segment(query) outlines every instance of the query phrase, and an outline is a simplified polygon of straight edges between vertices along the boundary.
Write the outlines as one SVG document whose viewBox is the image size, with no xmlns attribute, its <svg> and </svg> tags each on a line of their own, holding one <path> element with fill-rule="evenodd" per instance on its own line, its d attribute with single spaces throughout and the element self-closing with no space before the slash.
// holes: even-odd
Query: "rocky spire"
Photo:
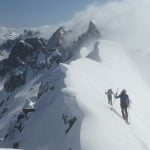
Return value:
<svg viewBox="0 0 150 150">
<path fill-rule="evenodd" d="M 96 38 L 101 38 L 102 37 L 99 30 L 97 28 L 94 21 L 92 19 L 89 24 L 89 25 L 88 29 L 86 33 L 91 35 L 92 36 Z"/>
<path fill-rule="evenodd" d="M 48 42 L 48 48 L 51 49 L 60 49 L 58 48 L 63 47 L 63 44 L 65 39 L 64 38 L 67 33 L 67 30 L 66 32 L 65 27 L 60 27 L 60 28 L 55 31 L 57 32 L 54 32 L 52 36 L 50 38 Z"/>
</svg>

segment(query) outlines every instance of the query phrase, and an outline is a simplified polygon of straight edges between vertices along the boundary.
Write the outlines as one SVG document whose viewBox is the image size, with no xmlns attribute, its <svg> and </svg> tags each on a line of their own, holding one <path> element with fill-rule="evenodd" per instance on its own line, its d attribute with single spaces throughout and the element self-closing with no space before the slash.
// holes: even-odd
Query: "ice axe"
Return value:
<svg viewBox="0 0 150 150">
<path fill-rule="evenodd" d="M 116 97 L 118 93 L 119 88 L 118 88 L 115 95 L 114 94 L 114 99 L 112 107 L 114 105 L 116 98 Z"/>
</svg>

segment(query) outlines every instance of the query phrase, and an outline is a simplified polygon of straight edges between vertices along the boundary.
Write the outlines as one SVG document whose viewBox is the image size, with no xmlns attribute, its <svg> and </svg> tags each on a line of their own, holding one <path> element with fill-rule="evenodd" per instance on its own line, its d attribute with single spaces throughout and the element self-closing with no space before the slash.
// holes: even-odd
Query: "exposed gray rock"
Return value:
<svg viewBox="0 0 150 150">
<path fill-rule="evenodd" d="M 59 52 L 61 56 L 61 60 L 64 61 L 66 61 L 68 58 L 68 51 L 66 43 L 67 41 L 67 35 L 72 31 L 70 30 L 66 30 L 65 27 L 61 27 L 57 30 L 56 30 L 51 37 L 48 42 L 48 47 L 51 53 L 52 52 L 54 53 L 55 50 L 57 53 Z"/>
<path fill-rule="evenodd" d="M 8 92 L 12 92 L 13 91 L 18 87 L 25 84 L 25 82 L 26 70 L 16 70 L 16 71 L 12 73 L 8 79 L 6 81 L 4 85 L 4 89 Z"/>
<path fill-rule="evenodd" d="M 92 59 L 96 61 L 100 62 L 101 60 L 99 52 L 99 47 L 98 47 L 100 43 L 99 41 L 96 41 L 94 45 L 94 50 L 86 57 Z"/>
<path fill-rule="evenodd" d="M 16 69 L 18 67 L 23 64 L 27 64 L 31 66 L 32 68 L 36 67 L 39 68 L 39 63 L 41 67 L 41 62 L 42 61 L 38 62 L 39 54 L 40 56 L 42 52 L 43 55 L 47 55 L 48 51 L 47 46 L 47 41 L 41 38 L 40 39 L 36 38 L 27 38 L 29 39 L 22 40 L 16 43 L 11 52 L 8 58 L 2 61 L 1 60 L 0 67 L 0 76 L 4 76 L 5 75 L 11 71 Z"/>
<path fill-rule="evenodd" d="M 89 45 L 97 40 L 102 38 L 100 31 L 98 30 L 94 22 L 92 21 L 90 21 L 89 26 L 87 31 L 78 38 L 78 40 L 73 43 L 72 47 L 70 47 L 70 57 L 75 57 L 75 58 L 79 56 L 79 51 L 81 48 L 82 47 L 86 46 L 85 47 Z"/>
</svg>

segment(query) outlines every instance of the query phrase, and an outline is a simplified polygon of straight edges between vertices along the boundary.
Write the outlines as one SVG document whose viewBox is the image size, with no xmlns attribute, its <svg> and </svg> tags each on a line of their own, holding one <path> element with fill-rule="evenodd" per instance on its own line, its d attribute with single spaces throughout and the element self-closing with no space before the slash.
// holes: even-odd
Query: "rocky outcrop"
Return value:
<svg viewBox="0 0 150 150">
<path fill-rule="evenodd" d="M 9 39 L 1 45 L 0 46 L 0 51 L 5 50 L 10 51 L 12 49 L 16 42 L 16 40 Z"/>
<path fill-rule="evenodd" d="M 39 54 L 40 56 L 42 52 L 43 55 L 46 55 L 48 52 L 47 45 L 47 41 L 41 38 L 26 38 L 28 39 L 22 40 L 20 41 L 15 44 L 8 58 L 8 59 L 3 60 L 0 64 L 0 76 L 3 76 L 10 72 L 10 71 L 14 70 L 21 65 L 26 64 L 30 65 L 32 67 L 36 65 L 34 64 L 38 64 L 37 60 L 38 62 Z"/>
<path fill-rule="evenodd" d="M 98 30 L 94 22 L 92 21 L 90 21 L 88 28 L 88 30 L 79 37 L 78 40 L 73 43 L 72 47 L 68 48 L 70 49 L 70 57 L 76 57 L 74 58 L 78 57 L 79 53 L 79 51 L 81 48 L 82 47 L 86 46 L 85 47 L 89 45 L 97 40 L 102 38 L 100 31 Z"/>
<path fill-rule="evenodd" d="M 22 69 L 18 70 L 14 71 L 16 72 L 11 73 L 10 77 L 7 79 L 4 85 L 4 89 L 8 92 L 12 92 L 13 91 L 18 87 L 25 84 L 26 70 L 20 70 Z"/>
<path fill-rule="evenodd" d="M 11 54 L 10 54 L 8 62 L 9 60 L 12 64 L 12 62 L 17 61 L 18 64 L 21 61 L 25 63 L 30 63 L 34 60 L 32 59 L 37 59 L 38 55 L 38 53 L 43 52 L 43 53 L 47 51 L 47 47 L 46 42 L 44 39 L 32 38 L 27 38 L 29 39 L 19 41 L 14 47 L 12 50 Z"/>
<path fill-rule="evenodd" d="M 100 42 L 98 41 L 96 41 L 94 45 L 94 50 L 86 57 L 92 59 L 96 61 L 101 62 L 101 60 L 99 52 L 99 46 Z"/>
<path fill-rule="evenodd" d="M 64 48 L 65 38 L 65 37 L 67 34 L 67 30 L 65 30 L 65 27 L 60 27 L 60 28 L 56 30 L 56 33 L 55 31 L 49 40 L 48 43 L 48 48 L 51 49 L 60 49 Z"/>
<path fill-rule="evenodd" d="M 55 31 L 57 32 L 54 32 L 54 33 L 48 41 L 48 49 L 51 51 L 49 52 L 54 54 L 54 52 L 55 50 L 57 54 L 59 53 L 60 56 L 61 54 L 60 58 L 61 56 L 61 61 L 63 61 L 63 62 L 67 60 L 68 58 L 68 53 L 69 55 L 68 50 L 66 42 L 67 44 L 67 37 L 69 33 L 70 35 L 71 30 L 66 30 L 65 27 L 60 27 L 60 28 Z"/>
</svg>

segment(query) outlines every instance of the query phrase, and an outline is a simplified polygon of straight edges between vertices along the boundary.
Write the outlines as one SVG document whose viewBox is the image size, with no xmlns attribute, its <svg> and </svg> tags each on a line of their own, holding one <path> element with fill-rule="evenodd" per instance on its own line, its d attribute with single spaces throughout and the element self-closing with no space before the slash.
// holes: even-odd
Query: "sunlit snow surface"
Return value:
<svg viewBox="0 0 150 150">
<path fill-rule="evenodd" d="M 57 150 L 107 150 L 148 150 L 150 146 L 150 122 L 149 118 L 150 114 L 149 106 L 150 93 L 149 95 L 150 86 L 149 88 L 150 82 L 149 78 L 150 72 L 148 68 L 150 61 L 150 55 L 142 52 L 142 51 L 131 49 L 116 42 L 101 40 L 97 51 L 93 51 L 87 47 L 81 47 L 80 58 L 67 64 L 60 64 L 60 66 L 55 69 L 46 71 L 31 80 L 30 73 L 28 76 L 28 83 L 23 87 L 19 88 L 11 95 L 13 103 L 9 104 L 10 109 L 7 115 L 1 119 L 0 129 L 2 138 L 6 131 L 13 122 L 13 117 L 25 104 L 28 99 L 33 98 L 32 101 L 36 111 L 31 114 L 29 119 L 24 123 L 25 127 L 22 133 L 15 139 L 12 138 L 9 142 L 0 142 L 0 147 L 11 147 L 13 142 L 19 142 L 19 148 L 26 150 L 50 150 L 48 149 Z M 130 123 L 129 125 L 125 123 L 121 116 L 120 105 L 119 99 L 114 100 L 113 107 L 108 106 L 105 92 L 108 88 L 112 88 L 115 93 L 119 88 L 118 93 L 124 88 L 125 88 L 132 102 L 129 111 L 129 119 Z M 47 92 L 39 99 L 35 103 L 34 99 L 37 95 L 40 83 L 47 81 L 55 81 L 55 90 Z M 67 114 L 69 118 L 76 116 L 77 120 L 67 134 L 64 133 L 67 128 L 62 119 L 62 114 Z M 3 89 L 4 80 L 2 78 L 1 83 L 1 91 Z M 1 93 L 1 98 L 7 94 L 3 90 Z"/>
<path fill-rule="evenodd" d="M 2 130 L 4 126 L 6 127 L 11 120 L 11 116 L 24 105 L 27 98 L 36 96 L 40 81 L 53 79 L 57 80 L 54 92 L 47 92 L 42 98 L 38 100 L 35 106 L 36 111 L 31 116 L 29 120 L 25 124 L 25 128 L 19 139 L 20 147 L 26 150 L 47 150 L 51 149 L 56 150 L 65 150 L 70 148 L 78 150 L 128 150 L 142 150 L 149 149 L 150 133 L 149 129 L 150 127 L 150 122 L 149 118 L 150 114 L 149 107 L 149 101 L 150 97 L 149 90 L 149 86 L 150 82 L 149 77 L 149 73 L 147 66 L 150 64 L 149 59 L 149 55 L 143 53 L 126 47 L 117 43 L 103 40 L 100 40 L 99 50 L 95 52 L 87 48 L 81 49 L 81 54 L 80 58 L 68 64 L 60 64 L 60 67 L 56 68 L 51 74 L 47 71 L 27 83 L 26 86 L 19 90 L 13 96 L 15 105 L 10 106 L 15 108 L 2 120 L 4 121 L 0 126 Z M 124 122 L 121 116 L 120 105 L 119 99 L 114 100 L 114 104 L 113 107 L 108 106 L 105 92 L 108 88 L 112 88 L 115 92 L 119 87 L 119 92 L 124 88 L 126 89 L 132 102 L 129 111 L 129 119 L 130 123 L 129 125 Z M 67 135 L 65 133 L 66 127 L 61 118 L 63 113 L 67 114 L 69 117 L 76 116 L 77 120 Z M 99 56 L 101 61 L 96 61 Z"/>
<path fill-rule="evenodd" d="M 140 150 L 149 149 L 150 145 L 150 132 L 149 130 L 150 126 L 150 122 L 149 118 L 150 114 L 149 108 L 150 102 L 149 103 L 150 96 L 149 91 L 150 89 L 147 76 L 149 72 L 147 67 L 149 63 L 149 56 L 145 56 L 137 51 L 134 51 L 127 48 L 114 42 L 105 41 L 101 40 L 99 48 L 99 57 L 101 57 L 102 62 L 97 62 L 93 59 L 85 58 L 84 57 L 72 62 L 67 66 L 63 66 L 67 68 L 65 80 L 67 95 L 74 93 L 77 103 L 83 114 L 83 118 L 80 130 L 81 150 L 128 150 L 134 150 L 132 149 Z M 130 125 L 126 124 L 121 117 L 121 113 L 119 104 L 119 100 L 117 98 L 114 102 L 113 108 L 107 105 L 107 100 L 105 94 L 105 89 L 112 88 L 115 93 L 118 87 L 120 92 L 124 87 L 126 89 L 132 102 L 129 111 L 129 115 Z M 145 62 L 146 61 L 146 65 L 144 68 Z M 71 89 L 71 92 L 68 90 Z"/>
</svg>

